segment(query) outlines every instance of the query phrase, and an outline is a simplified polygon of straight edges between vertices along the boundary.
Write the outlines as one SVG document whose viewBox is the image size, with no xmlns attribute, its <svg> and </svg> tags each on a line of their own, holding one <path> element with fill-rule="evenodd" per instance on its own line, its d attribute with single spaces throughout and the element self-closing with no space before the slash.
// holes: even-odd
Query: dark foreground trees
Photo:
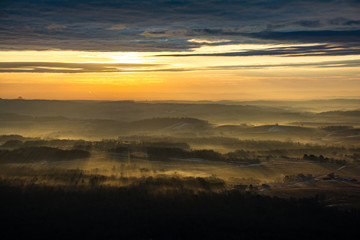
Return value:
<svg viewBox="0 0 360 240">
<path fill-rule="evenodd" d="M 195 192 L 180 188 L 167 190 L 166 186 L 152 181 L 148 181 L 143 184 L 119 188 L 102 186 L 87 188 L 44 187 L 34 185 L 11 187 L 4 182 L 0 182 L 0 209 L 2 221 L 0 228 L 3 239 L 15 238 L 20 239 L 67 239 L 71 238 L 84 239 L 337 239 L 346 239 L 358 232 L 358 225 L 360 218 L 358 211 L 340 211 L 336 209 L 322 207 L 322 198 L 302 199 L 283 199 L 260 196 L 253 193 L 241 193 L 237 191 L 225 191 L 219 192 L 207 191 Z M 164 191 L 154 194 L 154 187 L 160 188 Z"/>
</svg>

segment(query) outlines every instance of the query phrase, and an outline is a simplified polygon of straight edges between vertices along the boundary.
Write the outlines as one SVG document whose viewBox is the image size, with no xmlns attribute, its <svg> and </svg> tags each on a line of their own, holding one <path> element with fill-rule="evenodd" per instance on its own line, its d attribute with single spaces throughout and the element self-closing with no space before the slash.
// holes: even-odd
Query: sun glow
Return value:
<svg viewBox="0 0 360 240">
<path fill-rule="evenodd" d="M 264 50 L 283 47 L 294 47 L 295 45 L 266 44 L 262 45 L 246 44 L 231 44 L 219 46 L 203 46 L 192 51 L 182 52 L 97 52 L 75 51 L 0 51 L 0 97 L 11 98 L 20 95 L 29 98 L 86 99 L 187 99 L 257 99 L 261 98 L 292 99 L 314 98 L 314 90 L 317 98 L 333 97 L 334 91 L 342 96 L 355 96 L 360 90 L 360 73 L 357 61 L 360 61 L 356 55 L 338 56 L 206 56 L 206 54 L 220 53 L 243 52 L 254 50 Z M 303 44 L 300 46 L 314 46 L 314 44 Z M 194 54 L 194 56 L 180 56 L 189 54 Z M 202 41 L 196 38 L 195 42 Z"/>
<path fill-rule="evenodd" d="M 101 59 L 108 59 L 111 61 L 105 61 L 114 63 L 116 62 L 121 63 L 152 63 L 155 61 L 155 57 L 148 56 L 148 55 L 143 53 L 137 52 L 113 52 L 109 53 L 103 52 L 102 53 L 98 53 L 97 56 Z"/>
</svg>

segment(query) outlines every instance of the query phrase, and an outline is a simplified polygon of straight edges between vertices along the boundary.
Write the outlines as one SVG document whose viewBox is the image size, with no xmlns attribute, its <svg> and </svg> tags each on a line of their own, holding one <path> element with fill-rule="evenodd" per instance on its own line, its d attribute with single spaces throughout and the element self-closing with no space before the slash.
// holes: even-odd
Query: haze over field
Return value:
<svg viewBox="0 0 360 240">
<path fill-rule="evenodd" d="M 35 100 L 0 100 L 0 131 L 4 134 L 19 134 L 27 136 L 44 137 L 98 139 L 137 135 L 154 136 L 191 137 L 231 137 L 239 139 L 276 140 L 286 140 L 317 143 L 338 143 L 357 144 L 359 139 L 360 111 L 359 107 L 360 100 L 332 100 L 289 102 L 283 101 L 273 102 L 269 101 L 253 102 L 174 102 L 94 101 L 57 101 Z"/>
<path fill-rule="evenodd" d="M 357 235 L 360 216 L 360 2 L 356 0 L 195 0 L 0 0 L 0 189 L 1 237 L 5 239 L 161 239 L 349 239 Z"/>
</svg>

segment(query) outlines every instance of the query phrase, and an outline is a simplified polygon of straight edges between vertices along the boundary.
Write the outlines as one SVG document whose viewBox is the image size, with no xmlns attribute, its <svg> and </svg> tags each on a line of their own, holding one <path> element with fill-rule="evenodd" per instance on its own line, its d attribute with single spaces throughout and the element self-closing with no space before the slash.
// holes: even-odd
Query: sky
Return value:
<svg viewBox="0 0 360 240">
<path fill-rule="evenodd" d="M 49 99 L 140 100 L 267 100 L 292 100 L 346 98 L 360 98 L 360 0 L 291 0 L 198 1 L 192 0 L 169 1 L 165 0 L 144 1 L 86 0 L 0 0 L 0 98 Z"/>
</svg>

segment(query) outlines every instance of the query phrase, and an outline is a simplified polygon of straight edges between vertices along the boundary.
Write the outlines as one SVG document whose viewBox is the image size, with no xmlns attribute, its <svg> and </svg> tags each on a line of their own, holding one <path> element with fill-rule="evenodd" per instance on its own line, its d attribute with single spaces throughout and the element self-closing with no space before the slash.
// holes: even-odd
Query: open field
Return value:
<svg viewBox="0 0 360 240">
<path fill-rule="evenodd" d="M 327 205 L 341 204 L 355 207 L 359 207 L 358 202 L 360 198 L 360 184 L 355 180 L 360 178 L 360 166 L 352 164 L 343 166 L 335 163 L 309 161 L 305 160 L 273 159 L 254 164 L 235 162 L 212 161 L 204 159 L 195 158 L 187 159 L 172 158 L 168 160 L 152 160 L 130 157 L 125 154 L 97 152 L 92 152 L 90 158 L 74 160 L 48 161 L 21 163 L 1 163 L 0 176 L 10 182 L 19 181 L 26 185 L 31 184 L 46 186 L 89 186 L 87 185 L 122 187 L 131 185 L 142 179 L 172 178 L 217 179 L 223 183 L 219 190 L 230 190 L 251 191 L 263 195 L 287 198 L 294 197 L 300 198 L 305 197 L 314 197 L 322 194 L 328 200 Z M 328 179 L 332 172 L 336 178 Z M 353 181 L 343 180 L 350 177 Z"/>
</svg>

